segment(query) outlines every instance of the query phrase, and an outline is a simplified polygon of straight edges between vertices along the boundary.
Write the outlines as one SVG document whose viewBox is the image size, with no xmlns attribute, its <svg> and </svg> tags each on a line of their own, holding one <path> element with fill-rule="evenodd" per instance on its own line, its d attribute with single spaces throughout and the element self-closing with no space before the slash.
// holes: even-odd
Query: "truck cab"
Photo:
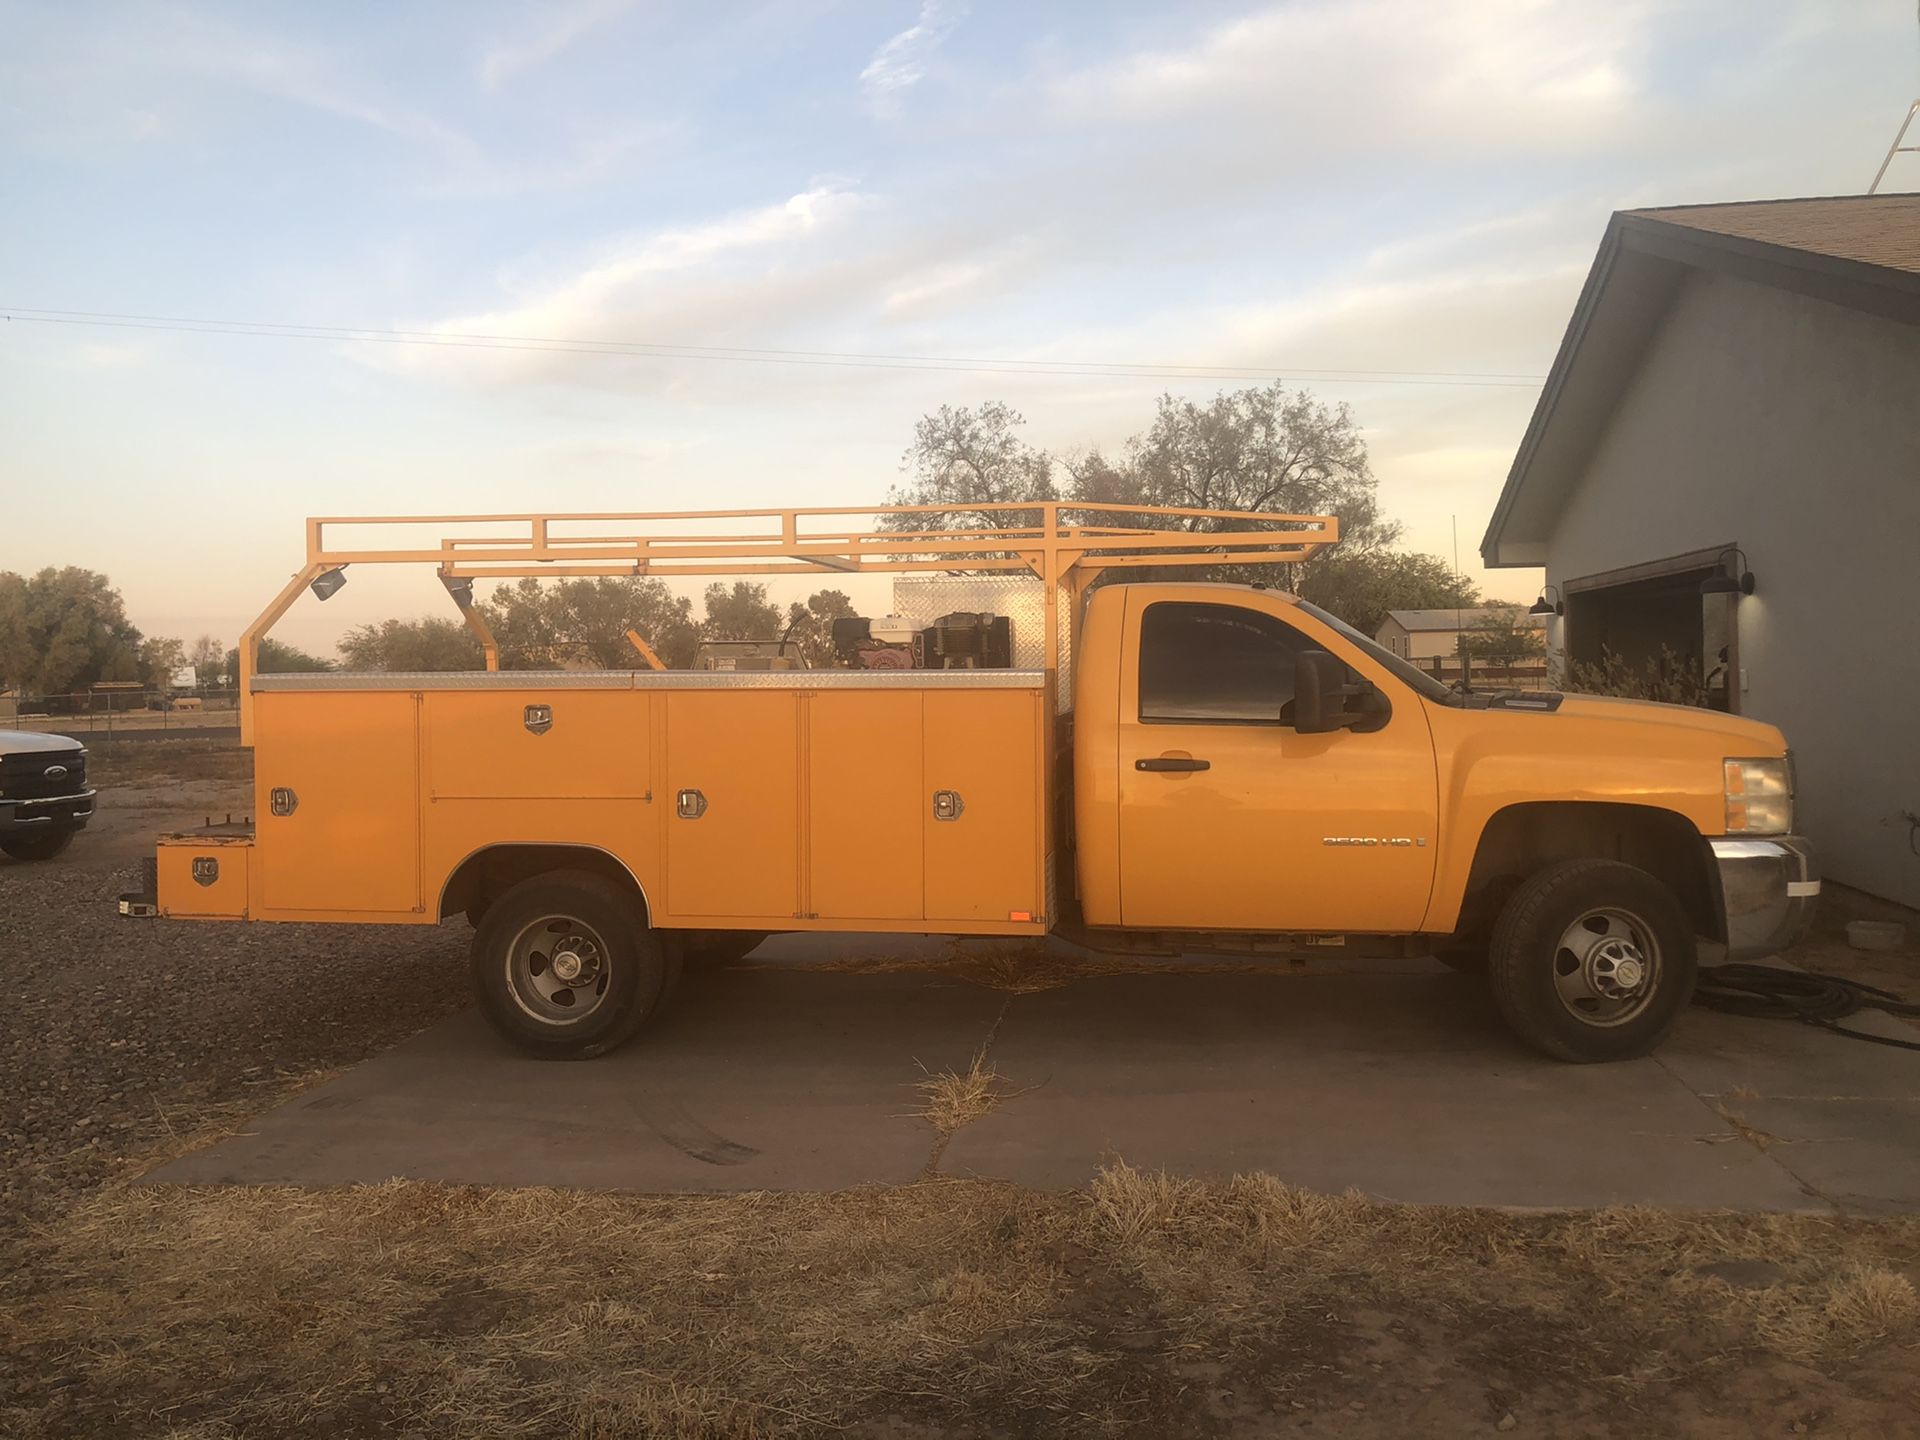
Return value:
<svg viewBox="0 0 1920 1440">
<path fill-rule="evenodd" d="M 1449 689 L 1326 612 L 1285 592 L 1243 586 L 1157 584 L 1100 588 L 1088 601 L 1076 697 L 1074 770 L 1077 871 L 1085 921 L 1098 932 L 1163 932 L 1163 943 L 1207 944 L 1227 932 L 1346 947 L 1362 937 L 1396 936 L 1469 969 L 1500 961 L 1509 1017 L 1539 1047 L 1571 1059 L 1640 1052 L 1648 1034 L 1663 1033 L 1691 989 L 1696 936 L 1720 944 L 1732 960 L 1774 953 L 1803 934 L 1820 887 L 1809 845 L 1791 833 L 1793 777 L 1784 737 L 1771 725 L 1683 707 L 1544 693 L 1472 694 Z"/>
</svg>

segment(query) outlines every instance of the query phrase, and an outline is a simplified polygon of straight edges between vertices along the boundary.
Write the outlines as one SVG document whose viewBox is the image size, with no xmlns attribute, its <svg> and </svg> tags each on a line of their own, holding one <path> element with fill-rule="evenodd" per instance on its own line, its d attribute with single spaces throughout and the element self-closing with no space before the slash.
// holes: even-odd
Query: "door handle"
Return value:
<svg viewBox="0 0 1920 1440">
<path fill-rule="evenodd" d="M 1210 762 L 1203 758 L 1159 757 L 1137 759 L 1134 764 L 1137 771 L 1171 772 L 1194 772 L 1210 770 Z"/>
</svg>

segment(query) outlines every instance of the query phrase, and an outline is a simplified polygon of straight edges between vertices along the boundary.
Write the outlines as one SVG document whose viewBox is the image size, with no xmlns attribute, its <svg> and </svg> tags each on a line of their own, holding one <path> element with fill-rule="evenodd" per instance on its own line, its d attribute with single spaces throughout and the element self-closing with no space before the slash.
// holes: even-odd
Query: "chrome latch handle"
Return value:
<svg viewBox="0 0 1920 1440">
<path fill-rule="evenodd" d="M 959 819 L 964 811 L 964 802 L 959 792 L 952 790 L 938 790 L 933 793 L 933 816 L 938 821 L 954 821 Z"/>
<path fill-rule="evenodd" d="M 678 818 L 689 820 L 698 820 L 708 809 L 708 802 L 702 791 L 696 788 L 683 788 L 676 793 L 676 814 Z"/>
</svg>

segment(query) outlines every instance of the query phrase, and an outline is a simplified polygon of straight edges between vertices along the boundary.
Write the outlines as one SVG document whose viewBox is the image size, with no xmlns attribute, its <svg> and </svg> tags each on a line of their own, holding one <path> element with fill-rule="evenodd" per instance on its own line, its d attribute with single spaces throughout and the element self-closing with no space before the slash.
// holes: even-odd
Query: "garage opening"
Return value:
<svg viewBox="0 0 1920 1440">
<path fill-rule="evenodd" d="M 1732 596 L 1701 594 L 1700 583 L 1718 572 L 1727 545 L 1567 581 L 1563 587 L 1566 603 L 1564 654 L 1569 666 L 1598 667 L 1610 663 L 1636 676 L 1655 675 L 1689 691 L 1698 690 L 1702 704 L 1721 710 L 1738 710 L 1738 653 Z"/>
</svg>

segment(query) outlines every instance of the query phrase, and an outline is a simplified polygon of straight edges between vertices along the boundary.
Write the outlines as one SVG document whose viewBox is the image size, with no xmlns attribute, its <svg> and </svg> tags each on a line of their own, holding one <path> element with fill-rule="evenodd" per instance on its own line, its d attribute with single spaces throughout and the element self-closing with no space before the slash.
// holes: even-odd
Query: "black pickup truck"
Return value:
<svg viewBox="0 0 1920 1440">
<path fill-rule="evenodd" d="M 17 861 L 44 861 L 62 853 L 93 816 L 95 792 L 87 783 L 87 749 L 78 741 L 66 736 L 0 729 L 0 851 Z"/>
</svg>

